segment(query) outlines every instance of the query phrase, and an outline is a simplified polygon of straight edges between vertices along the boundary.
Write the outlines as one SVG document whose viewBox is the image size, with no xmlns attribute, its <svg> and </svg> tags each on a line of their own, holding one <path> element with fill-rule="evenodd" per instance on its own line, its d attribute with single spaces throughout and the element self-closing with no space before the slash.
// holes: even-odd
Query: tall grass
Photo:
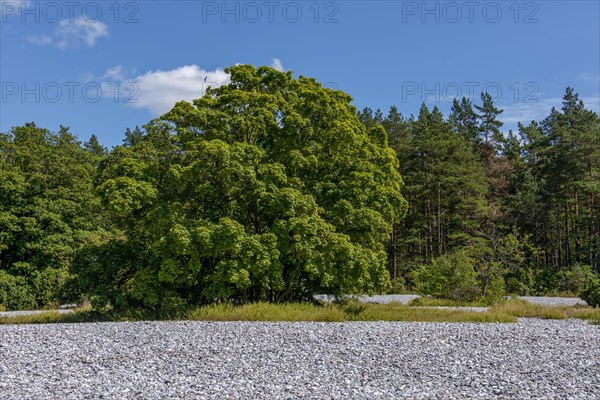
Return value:
<svg viewBox="0 0 600 400">
<path fill-rule="evenodd" d="M 552 307 L 529 303 L 518 299 L 504 302 L 493 306 L 486 312 L 438 308 L 418 307 L 396 303 L 385 304 L 363 303 L 352 301 L 339 304 L 328 303 L 321 305 L 306 303 L 275 304 L 269 303 L 256 303 L 237 306 L 229 304 L 214 304 L 174 313 L 164 313 L 132 309 L 119 312 L 108 311 L 102 312 L 85 309 L 79 309 L 72 313 L 62 314 L 51 311 L 33 315 L 0 318 L 0 324 L 80 323 L 85 322 L 160 320 L 232 321 L 301 321 L 324 322 L 371 321 L 457 322 L 498 322 L 509 323 L 516 322 L 519 317 L 554 319 L 577 318 L 593 321 L 600 321 L 600 309 L 585 306 L 567 307 Z M 439 305 L 429 301 L 427 305 Z M 463 302 L 452 306 L 464 306 Z"/>
<path fill-rule="evenodd" d="M 411 306 L 420 306 L 443 307 L 486 307 L 490 306 L 489 301 L 484 300 L 480 299 L 480 300 L 467 301 L 450 299 L 446 299 L 427 297 L 419 297 L 412 300 L 408 303 Z"/>
<path fill-rule="evenodd" d="M 600 309 L 587 306 L 548 306 L 530 303 L 524 300 L 519 299 L 516 299 L 493 306 L 490 311 L 501 312 L 517 317 L 551 319 L 558 319 L 575 318 L 589 320 L 600 319 Z"/>
<path fill-rule="evenodd" d="M 499 312 L 474 312 L 458 310 L 433 309 L 417 308 L 397 303 L 383 304 L 366 304 L 352 302 L 339 306 L 330 304 L 322 306 L 308 304 L 278 304 L 260 303 L 236 306 L 222 304 L 205 306 L 192 311 L 188 315 L 188 319 L 193 320 L 228 321 L 304 321 L 327 322 L 366 321 L 407 321 L 430 322 L 516 322 L 516 318 L 507 314 Z"/>
<path fill-rule="evenodd" d="M 306 303 L 297 303 L 277 304 L 260 302 L 262 303 L 257 303 L 235 306 L 228 304 L 216 304 L 204 306 L 191 311 L 187 315 L 187 319 L 191 320 L 214 321 L 302 321 L 325 322 L 342 322 L 347 320 L 345 314 L 340 308 L 333 305 L 318 306 Z"/>
<path fill-rule="evenodd" d="M 502 312 L 491 311 L 483 312 L 478 312 L 463 310 L 436 308 L 413 307 L 397 303 L 390 303 L 388 304 L 368 304 L 363 311 L 351 320 L 362 321 L 403 321 L 426 322 L 494 322 L 513 323 L 518 321 L 515 317 Z"/>
</svg>

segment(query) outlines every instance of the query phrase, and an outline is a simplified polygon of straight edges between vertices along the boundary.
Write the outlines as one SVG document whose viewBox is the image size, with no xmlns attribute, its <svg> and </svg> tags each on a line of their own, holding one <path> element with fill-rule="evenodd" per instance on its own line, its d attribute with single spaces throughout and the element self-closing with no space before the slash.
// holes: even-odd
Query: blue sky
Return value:
<svg viewBox="0 0 600 400">
<path fill-rule="evenodd" d="M 65 124 L 84 141 L 94 132 L 107 147 L 120 144 L 125 128 L 143 124 L 169 110 L 176 100 L 201 97 L 203 86 L 228 82 L 223 68 L 238 63 L 273 66 L 307 76 L 352 94 L 356 107 L 381 108 L 385 113 L 394 103 L 404 115 L 416 114 L 422 101 L 447 113 L 454 95 L 475 95 L 477 103 L 480 91 L 486 87 L 504 113 L 505 130 L 516 127 L 516 122 L 543 118 L 553 105 L 557 107 L 567 85 L 574 87 L 589 108 L 600 111 L 600 6 L 598 1 L 442 1 L 261 1 L 251 2 L 193 1 L 48 1 L 0 0 L 0 132 L 30 121 L 54 131 Z"/>
</svg>

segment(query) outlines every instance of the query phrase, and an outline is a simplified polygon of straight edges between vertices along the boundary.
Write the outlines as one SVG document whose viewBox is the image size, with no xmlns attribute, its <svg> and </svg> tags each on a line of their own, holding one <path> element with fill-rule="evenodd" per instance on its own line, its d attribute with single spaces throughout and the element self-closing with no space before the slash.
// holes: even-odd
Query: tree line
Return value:
<svg viewBox="0 0 600 400">
<path fill-rule="evenodd" d="M 600 120 L 597 113 L 587 109 L 572 88 L 567 87 L 560 110 L 553 107 L 543 121 L 530 121 L 518 124 L 518 132 L 500 133 L 502 111 L 495 106 L 489 93 L 482 93 L 480 106 L 467 98 L 455 99 L 449 117 L 445 119 L 437 107 L 430 110 L 424 103 L 417 116 L 403 117 L 393 105 L 385 118 L 380 110 L 373 112 L 369 107 L 359 112 L 359 119 L 367 126 L 383 125 L 389 135 L 389 144 L 396 151 L 402 176 L 406 183 L 403 193 L 410 205 L 407 217 L 392 230 L 389 247 L 391 274 L 409 286 L 417 282 L 413 279 L 420 266 L 452 253 L 465 252 L 477 273 L 483 296 L 492 283 L 497 291 L 523 295 L 559 292 L 577 294 L 593 274 L 600 272 L 600 233 L 598 224 L 600 185 Z"/>
<path fill-rule="evenodd" d="M 595 281 L 600 262 L 599 211 L 600 121 L 597 114 L 586 109 L 572 89 L 567 89 L 561 111 L 552 109 L 546 120 L 519 125 L 519 132 L 501 135 L 500 111 L 485 92 L 480 106 L 467 99 L 456 99 L 448 119 L 438 110 L 422 106 L 418 116 L 405 117 L 393 106 L 385 118 L 379 110 L 357 110 L 348 94 L 323 87 L 318 81 L 267 68 L 242 65 L 229 68 L 232 83 L 211 90 L 193 102 L 178 102 L 170 112 L 140 128 L 126 131 L 123 144 L 108 151 L 94 135 L 82 144 L 66 126 L 53 133 L 30 122 L 0 135 L 0 308 L 25 309 L 88 300 L 97 308 L 141 307 L 161 310 L 217 301 L 258 302 L 310 301 L 316 293 L 340 295 L 412 290 L 444 297 L 497 298 L 505 293 L 536 294 L 555 292 L 577 293 Z"/>
</svg>

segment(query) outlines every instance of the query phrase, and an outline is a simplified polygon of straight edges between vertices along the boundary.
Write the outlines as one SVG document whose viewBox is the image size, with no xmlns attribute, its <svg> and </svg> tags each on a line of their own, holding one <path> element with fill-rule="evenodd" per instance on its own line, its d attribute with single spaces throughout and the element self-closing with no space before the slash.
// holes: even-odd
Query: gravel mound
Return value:
<svg viewBox="0 0 600 400">
<path fill-rule="evenodd" d="M 516 399 L 543 398 L 596 399 L 600 397 L 600 328 L 578 320 L 547 321 L 543 320 L 524 320 L 516 324 L 432 323 L 324 323 L 166 322 L 30 325 L 0 326 L 0 399 L 299 399 L 447 399 L 482 398 Z"/>
</svg>

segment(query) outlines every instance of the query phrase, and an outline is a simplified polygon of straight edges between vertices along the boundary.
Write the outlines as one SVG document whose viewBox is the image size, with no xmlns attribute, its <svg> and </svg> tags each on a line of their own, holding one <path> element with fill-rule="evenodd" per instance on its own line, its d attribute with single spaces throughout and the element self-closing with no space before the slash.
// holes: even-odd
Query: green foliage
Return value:
<svg viewBox="0 0 600 400">
<path fill-rule="evenodd" d="M 406 289 L 406 283 L 405 279 L 401 276 L 399 276 L 396 278 L 391 280 L 391 284 L 389 289 L 388 289 L 386 293 L 389 294 L 403 294 L 407 292 Z"/>
<path fill-rule="evenodd" d="M 586 283 L 583 289 L 580 293 L 580 297 L 584 300 L 591 306 L 596 307 L 600 307 L 600 279 L 597 275 L 592 277 Z"/>
<path fill-rule="evenodd" d="M 93 191 L 94 164 L 100 157 L 83 148 L 66 126 L 61 128 L 57 134 L 38 127 L 33 123 L 28 123 L 23 126 L 13 128 L 7 135 L 0 135 L 0 271 L 19 280 L 20 290 L 4 290 L 12 296 L 18 296 L 4 304 L 8 309 L 43 306 L 53 303 L 67 275 L 67 271 L 74 252 L 88 233 L 96 229 L 100 218 L 99 203 Z M 13 279 L 5 278 L 7 287 L 12 285 Z M 92 140 L 90 146 L 97 150 L 97 141 Z"/>
<path fill-rule="evenodd" d="M 520 125 L 518 134 L 501 135 L 501 113 L 488 93 L 482 93 L 480 106 L 465 98 L 454 101 L 449 118 L 423 104 L 417 116 L 403 117 L 393 105 L 385 118 L 379 109 L 357 112 L 347 94 L 322 87 L 316 80 L 266 68 L 241 65 L 230 68 L 231 84 L 208 90 L 205 96 L 190 103 L 180 102 L 167 114 L 143 127 L 126 131 L 123 144 L 108 152 L 94 135 L 82 145 L 66 126 L 54 133 L 30 123 L 0 135 L 0 305 L 7 309 L 44 307 L 59 301 L 89 301 L 102 310 L 149 310 L 167 315 L 188 306 L 221 300 L 235 303 L 311 301 L 315 293 L 340 295 L 403 291 L 413 286 L 430 295 L 495 302 L 506 292 L 516 294 L 579 293 L 597 305 L 596 273 L 600 272 L 600 117 L 584 105 L 572 88 L 567 88 L 561 109 L 552 109 L 546 120 Z"/>
<path fill-rule="evenodd" d="M 462 300 L 471 300 L 478 294 L 479 290 L 477 279 L 477 274 L 474 268 L 474 260 L 463 252 L 456 252 L 439 257 L 435 259 L 430 263 L 421 265 L 418 269 L 413 272 L 413 280 L 415 283 L 415 290 L 421 294 L 428 295 L 435 297 Z"/>
<path fill-rule="evenodd" d="M 598 277 L 589 265 L 584 265 L 577 263 L 568 270 L 561 270 L 559 274 L 559 292 L 566 293 L 577 294 L 598 279 Z"/>
<path fill-rule="evenodd" d="M 32 289 L 28 284 L 25 278 L 18 276 L 13 276 L 1 270 L 0 271 L 0 303 L 5 309 L 12 310 L 25 310 L 34 308 L 36 304 L 36 300 Z"/>
<path fill-rule="evenodd" d="M 387 133 L 379 124 L 367 131 L 357 118 L 348 94 L 324 88 L 314 80 L 276 71 L 268 67 L 256 68 L 247 65 L 230 68 L 231 84 L 209 90 L 205 96 L 190 103 L 180 102 L 166 115 L 146 126 L 144 133 L 129 132 L 124 146 L 115 148 L 100 165 L 98 190 L 103 204 L 112 213 L 119 237 L 103 238 L 90 242 L 80 250 L 72 269 L 84 294 L 98 307 L 121 307 L 141 306 L 154 309 L 168 309 L 184 304 L 195 304 L 223 300 L 236 302 L 310 300 L 316 292 L 337 295 L 367 293 L 386 290 L 389 285 L 385 244 L 393 224 L 403 219 L 407 205 L 401 194 L 403 184 L 394 152 L 387 147 Z"/>
</svg>

